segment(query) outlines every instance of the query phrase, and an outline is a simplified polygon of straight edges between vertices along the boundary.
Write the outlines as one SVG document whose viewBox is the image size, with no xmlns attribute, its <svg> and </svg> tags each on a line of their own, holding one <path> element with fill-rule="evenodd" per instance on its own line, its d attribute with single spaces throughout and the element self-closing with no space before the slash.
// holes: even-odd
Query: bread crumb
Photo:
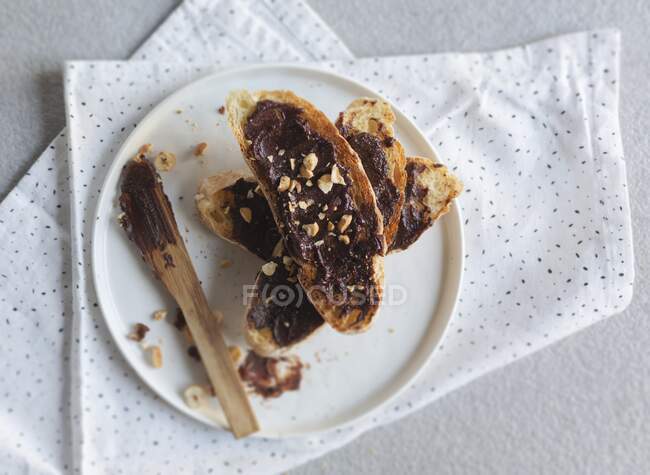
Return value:
<svg viewBox="0 0 650 475">
<path fill-rule="evenodd" d="M 154 160 L 154 165 L 157 170 L 162 171 L 171 171 L 175 167 L 176 161 L 176 157 L 174 153 L 168 152 L 163 151 L 158 153 L 158 154 Z"/>
<path fill-rule="evenodd" d="M 130 339 L 137 342 L 141 342 L 145 337 L 147 333 L 150 329 L 147 325 L 140 323 L 136 323 L 133 327 L 132 331 L 126 337 Z"/>
<path fill-rule="evenodd" d="M 139 156 L 143 158 L 147 156 L 151 151 L 153 147 L 152 148 L 152 144 L 144 144 L 139 148 L 138 152 L 138 156 Z"/>
<path fill-rule="evenodd" d="M 155 311 L 152 318 L 156 321 L 160 321 L 165 319 L 167 315 L 167 311 L 163 309 Z"/>
<path fill-rule="evenodd" d="M 198 144 L 197 144 L 194 150 L 194 155 L 198 157 L 203 156 L 208 146 L 206 142 L 202 142 Z"/>
<path fill-rule="evenodd" d="M 158 346 L 152 346 L 147 348 L 148 354 L 149 352 L 150 362 L 154 368 L 161 368 L 163 365 L 163 360 L 161 348 Z"/>
</svg>

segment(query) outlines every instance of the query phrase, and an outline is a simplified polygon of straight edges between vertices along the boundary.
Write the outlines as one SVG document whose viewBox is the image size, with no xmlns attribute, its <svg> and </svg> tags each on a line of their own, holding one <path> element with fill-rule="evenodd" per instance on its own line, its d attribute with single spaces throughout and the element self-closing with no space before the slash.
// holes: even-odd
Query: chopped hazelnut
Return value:
<svg viewBox="0 0 650 475">
<path fill-rule="evenodd" d="M 324 220 L 326 216 L 325 214 L 321 212 L 321 213 L 318 214 L 318 218 L 321 220 Z"/>
<path fill-rule="evenodd" d="M 148 155 L 151 152 L 152 148 L 152 144 L 144 144 L 139 148 L 138 152 L 138 156 L 144 157 Z"/>
<path fill-rule="evenodd" d="M 321 239 L 321 240 L 316 241 L 315 244 L 316 246 L 320 246 L 324 244 L 324 240 Z"/>
<path fill-rule="evenodd" d="M 287 175 L 280 177 L 280 181 L 277 190 L 278 192 L 282 192 L 286 191 L 290 188 L 291 180 Z"/>
<path fill-rule="evenodd" d="M 328 221 L 327 226 L 328 231 L 333 231 L 335 227 L 334 224 L 330 221 Z"/>
<path fill-rule="evenodd" d="M 301 183 L 296 180 L 291 180 L 291 182 L 289 190 L 290 192 L 296 190 L 299 194 L 302 190 Z"/>
<path fill-rule="evenodd" d="M 352 221 L 352 216 L 348 214 L 346 214 L 341 217 L 337 225 L 339 232 L 343 233 L 348 228 Z"/>
<path fill-rule="evenodd" d="M 156 321 L 160 321 L 165 319 L 167 315 L 167 311 L 163 309 L 164 310 L 158 310 L 155 312 L 154 313 L 152 318 Z"/>
<path fill-rule="evenodd" d="M 239 361 L 242 353 L 240 347 L 236 345 L 228 346 L 228 350 L 233 363 L 236 365 Z"/>
<path fill-rule="evenodd" d="M 285 150 L 284 149 L 280 149 L 278 152 L 278 156 L 283 156 L 285 154 Z"/>
<path fill-rule="evenodd" d="M 305 169 L 311 172 L 315 169 L 318 162 L 318 157 L 312 152 L 305 156 L 303 161 L 303 165 Z"/>
<path fill-rule="evenodd" d="M 345 181 L 343 177 L 340 172 L 340 170 L 336 164 L 334 164 L 332 168 L 331 175 L 331 179 L 332 183 L 336 184 L 345 185 Z"/>
<path fill-rule="evenodd" d="M 250 208 L 246 207 L 242 207 L 241 209 L 240 207 L 240 214 L 242 218 L 243 218 L 245 222 L 250 223 L 252 220 L 252 212 Z"/>
<path fill-rule="evenodd" d="M 272 276 L 275 272 L 277 268 L 277 264 L 273 261 L 269 261 L 263 265 L 261 269 L 264 274 L 268 276 Z"/>
<path fill-rule="evenodd" d="M 307 169 L 304 165 L 301 165 L 299 173 L 300 173 L 300 177 L 301 176 L 308 179 L 313 177 L 313 173 L 312 171 Z"/>
<path fill-rule="evenodd" d="M 295 159 L 293 158 L 291 158 L 289 159 L 290 165 L 291 170 L 295 170 Z"/>
<path fill-rule="evenodd" d="M 302 200 L 298 202 L 298 207 L 299 205 L 300 209 L 304 210 L 308 208 L 308 205 L 306 201 Z"/>
<path fill-rule="evenodd" d="M 281 255 L 284 248 L 282 239 L 280 239 L 276 244 L 272 252 L 272 256 L 274 257 L 278 257 Z"/>
<path fill-rule="evenodd" d="M 136 323 L 133 327 L 132 331 L 126 337 L 134 341 L 138 342 L 142 341 L 145 337 L 147 333 L 150 330 L 148 326 L 141 323 Z"/>
<path fill-rule="evenodd" d="M 311 180 L 307 180 L 305 184 L 306 184 L 307 187 L 309 187 L 313 186 L 313 184 Z"/>
<path fill-rule="evenodd" d="M 147 348 L 150 358 L 150 362 L 154 368 L 161 368 L 163 365 L 162 352 L 159 346 L 152 346 Z"/>
<path fill-rule="evenodd" d="M 203 406 L 206 402 L 209 393 L 204 387 L 197 385 L 190 385 L 184 392 L 184 398 L 187 405 L 192 409 L 197 409 Z"/>
<path fill-rule="evenodd" d="M 266 157 L 269 161 L 269 162 L 273 162 L 274 156 L 272 155 L 270 155 Z"/>
<path fill-rule="evenodd" d="M 154 165 L 157 170 L 162 171 L 171 171 L 174 167 L 176 163 L 176 157 L 174 153 L 168 152 L 163 151 L 158 153 L 154 160 Z"/>
<path fill-rule="evenodd" d="M 318 180 L 318 186 L 322 192 L 326 194 L 332 189 L 333 183 L 330 174 L 323 174 Z"/>
<path fill-rule="evenodd" d="M 197 144 L 194 150 L 194 155 L 198 157 L 203 156 L 208 145 L 204 142 L 200 142 L 202 143 Z"/>
<path fill-rule="evenodd" d="M 316 236 L 319 230 L 319 226 L 318 223 L 311 223 L 309 224 L 304 224 L 302 227 L 309 236 L 312 237 Z"/>
<path fill-rule="evenodd" d="M 345 235 L 339 235 L 337 239 L 347 245 L 348 244 L 350 244 L 350 240 L 349 236 Z"/>
</svg>

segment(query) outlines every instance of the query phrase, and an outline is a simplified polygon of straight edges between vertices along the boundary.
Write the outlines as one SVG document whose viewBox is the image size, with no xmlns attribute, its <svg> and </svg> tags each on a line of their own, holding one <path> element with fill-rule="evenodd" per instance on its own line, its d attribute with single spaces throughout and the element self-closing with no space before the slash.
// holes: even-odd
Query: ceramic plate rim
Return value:
<svg viewBox="0 0 650 475">
<path fill-rule="evenodd" d="M 101 260 L 106 247 L 105 240 L 98 238 L 105 221 L 96 219 L 111 195 L 105 184 L 121 165 L 118 158 L 125 155 L 125 150 L 143 123 L 157 114 L 169 104 L 192 88 L 199 87 L 201 83 L 212 81 L 220 76 L 245 74 L 258 70 L 284 69 L 293 72 L 314 74 L 324 76 L 331 80 L 347 83 L 364 91 L 368 96 L 383 99 L 390 104 L 397 118 L 396 123 L 402 122 L 406 127 L 412 129 L 416 138 L 427 151 L 431 158 L 439 159 L 435 149 L 418 126 L 391 101 L 361 82 L 316 66 L 299 65 L 285 62 L 274 62 L 254 65 L 226 67 L 189 82 L 163 98 L 157 105 L 139 120 L 137 125 L 124 140 L 116 152 L 103 180 L 100 194 L 94 210 L 91 238 L 91 271 L 100 310 L 110 333 L 120 353 L 140 379 L 159 397 L 173 408 L 195 420 L 214 428 L 228 429 L 223 421 L 213 424 L 208 423 L 192 410 L 172 400 L 155 386 L 131 360 L 120 341 L 121 335 L 110 317 L 109 295 L 103 289 L 103 280 L 108 279 L 99 274 Z M 465 247 L 461 211 L 457 202 L 453 202 L 450 210 L 441 220 L 445 221 L 447 227 L 452 227 L 455 234 L 452 254 L 456 255 L 455 265 L 447 271 L 444 288 L 451 301 L 443 315 L 438 314 L 439 318 L 444 318 L 444 325 L 437 338 L 429 342 L 420 365 L 413 372 L 399 387 L 387 390 L 387 395 L 377 402 L 369 403 L 370 407 L 342 423 L 326 426 L 319 430 L 284 433 L 278 433 L 262 429 L 253 436 L 271 438 L 286 438 L 312 435 L 351 425 L 357 421 L 377 411 L 399 396 L 421 373 L 429 363 L 446 334 L 451 318 L 455 313 L 462 285 Z M 449 259 L 445 259 L 445 265 L 449 265 Z M 449 242 L 449 237 L 446 232 L 445 239 Z M 430 338 L 431 328 L 430 327 L 427 333 Z M 452 282 L 450 276 L 456 277 Z"/>
</svg>

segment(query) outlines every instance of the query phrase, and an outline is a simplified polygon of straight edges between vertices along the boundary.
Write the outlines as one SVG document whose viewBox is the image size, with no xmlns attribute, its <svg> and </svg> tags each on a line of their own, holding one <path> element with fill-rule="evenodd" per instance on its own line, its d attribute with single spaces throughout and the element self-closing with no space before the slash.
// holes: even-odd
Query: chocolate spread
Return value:
<svg viewBox="0 0 650 475">
<path fill-rule="evenodd" d="M 233 238 L 247 249 L 259 257 L 265 260 L 269 259 L 276 244 L 281 239 L 267 201 L 259 189 L 257 183 L 240 178 L 232 185 L 225 189 L 232 193 L 235 207 L 230 213 L 233 224 Z M 246 222 L 238 210 L 244 207 L 251 210 L 251 222 Z"/>
<path fill-rule="evenodd" d="M 383 143 L 376 136 L 363 132 L 349 134 L 345 127 L 339 127 L 342 134 L 358 155 L 371 184 L 377 200 L 377 205 L 383 216 L 383 222 L 386 227 L 394 215 L 396 206 L 400 199 L 400 192 L 389 178 L 389 171 L 388 158 L 383 146 L 389 147 L 393 145 L 394 139 L 388 137 Z"/>
<path fill-rule="evenodd" d="M 298 342 L 310 334 L 325 322 L 308 299 L 296 278 L 297 267 L 287 255 L 283 258 L 277 257 L 271 260 L 276 266 L 272 275 L 266 275 L 263 271 L 259 273 L 256 283 L 256 296 L 250 306 L 246 317 L 249 323 L 259 330 L 266 328 L 271 330 L 274 340 L 281 348 Z"/>
<path fill-rule="evenodd" d="M 178 231 L 174 228 L 175 222 L 171 205 L 160 184 L 160 179 L 152 164 L 146 159 L 135 159 L 128 162 L 123 169 L 121 177 L 121 194 L 119 198 L 120 206 L 124 214 L 120 221 L 127 233 L 129 238 L 133 241 L 144 256 L 148 255 L 156 249 L 163 250 L 169 244 L 175 244 Z M 165 257 L 168 265 L 173 265 L 170 255 L 169 258 Z"/>
<path fill-rule="evenodd" d="M 252 351 L 249 351 L 245 360 L 239 368 L 239 374 L 242 381 L 248 383 L 253 390 L 264 398 L 275 398 L 280 396 L 286 391 L 299 389 L 302 377 L 302 370 L 303 366 L 300 360 L 296 357 L 287 357 L 275 358 L 263 357 L 258 355 Z"/>
<path fill-rule="evenodd" d="M 373 233 L 376 228 L 376 214 L 373 209 L 356 209 L 351 195 L 349 173 L 337 160 L 334 144 L 319 135 L 301 115 L 302 110 L 291 105 L 266 100 L 259 102 L 244 127 L 244 134 L 249 143 L 254 160 L 252 164 L 256 175 L 266 188 L 275 190 L 280 186 L 282 177 L 286 177 L 299 183 L 301 188 L 277 193 L 274 213 L 289 254 L 300 261 L 313 263 L 317 270 L 316 282 L 321 290 L 331 296 L 344 296 L 343 306 L 352 306 L 360 310 L 358 320 L 362 321 L 370 307 L 369 302 L 377 302 L 377 290 L 366 284 L 360 292 L 366 295 L 366 299 L 357 299 L 353 303 L 347 296 L 349 284 L 372 283 L 372 256 L 382 253 L 383 238 Z M 334 184 L 326 194 L 318 185 L 319 178 L 331 173 L 335 164 L 346 184 Z M 311 171 L 314 177 L 306 178 L 301 171 L 306 156 L 313 153 L 317 158 L 317 163 Z M 344 215 L 350 215 L 353 219 L 345 232 L 339 232 L 336 227 Z M 310 233 L 304 226 L 315 223 L 319 226 L 315 232 Z M 340 239 L 342 234 L 348 237 Z"/>
<path fill-rule="evenodd" d="M 404 250 L 416 241 L 420 236 L 432 223 L 429 210 L 424 203 L 424 199 L 428 192 L 427 186 L 418 186 L 417 181 L 417 175 L 421 173 L 425 170 L 425 166 L 419 163 L 407 162 L 406 168 L 407 180 L 405 190 L 405 200 L 402 208 L 399 226 L 393 242 L 391 245 L 391 250 L 396 249 Z"/>
</svg>

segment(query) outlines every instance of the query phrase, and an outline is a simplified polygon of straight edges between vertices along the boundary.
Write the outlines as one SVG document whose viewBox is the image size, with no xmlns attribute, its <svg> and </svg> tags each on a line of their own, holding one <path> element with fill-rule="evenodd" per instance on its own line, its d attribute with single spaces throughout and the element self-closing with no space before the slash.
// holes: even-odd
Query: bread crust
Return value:
<svg viewBox="0 0 650 475">
<path fill-rule="evenodd" d="M 363 215 L 369 221 L 365 231 L 371 234 L 381 245 L 383 254 L 386 250 L 382 217 L 377 206 L 375 195 L 358 156 L 325 115 L 310 103 L 289 91 L 261 91 L 253 93 L 246 91 L 234 91 L 229 94 L 226 103 L 228 121 L 239 144 L 247 164 L 260 183 L 261 188 L 268 201 L 281 234 L 285 234 L 282 217 L 283 210 L 279 203 L 277 190 L 271 187 L 267 178 L 259 175 L 252 149 L 244 134 L 244 127 L 259 101 L 266 100 L 287 104 L 301 109 L 301 117 L 305 119 L 313 130 L 334 146 L 338 163 L 347 170 L 352 182 L 349 186 L 350 193 L 357 210 L 365 209 L 370 216 Z M 383 290 L 383 255 L 376 254 L 371 257 L 371 282 L 363 282 L 363 286 L 371 286 L 377 294 L 368 303 L 364 317 L 359 308 L 337 303 L 339 298 L 329 298 L 324 292 L 307 290 L 307 295 L 325 321 L 337 331 L 351 333 L 363 331 L 368 328 L 379 307 Z M 293 256 L 299 265 L 298 280 L 305 289 L 316 289 L 320 286 L 317 280 L 318 268 L 315 263 L 302 260 L 299 256 Z"/>
<path fill-rule="evenodd" d="M 382 143 L 382 148 L 387 157 L 388 171 L 387 179 L 393 184 L 398 193 L 398 198 L 388 218 L 384 217 L 384 235 L 388 245 L 392 242 L 400 222 L 400 215 L 404 200 L 404 192 L 406 184 L 406 174 L 405 170 L 406 160 L 403 145 L 395 138 L 393 125 L 396 119 L 395 115 L 390 105 L 385 100 L 370 98 L 358 98 L 351 102 L 345 110 L 340 115 L 337 121 L 337 126 L 352 133 L 364 132 L 374 136 Z"/>
</svg>

